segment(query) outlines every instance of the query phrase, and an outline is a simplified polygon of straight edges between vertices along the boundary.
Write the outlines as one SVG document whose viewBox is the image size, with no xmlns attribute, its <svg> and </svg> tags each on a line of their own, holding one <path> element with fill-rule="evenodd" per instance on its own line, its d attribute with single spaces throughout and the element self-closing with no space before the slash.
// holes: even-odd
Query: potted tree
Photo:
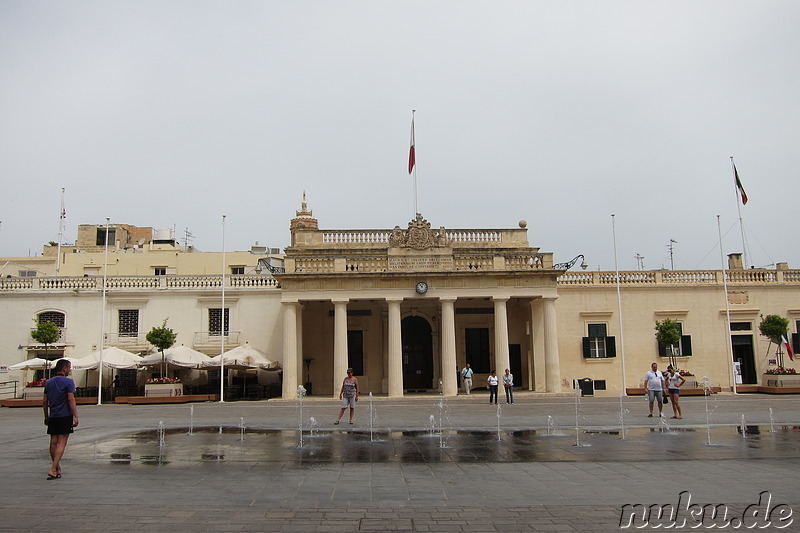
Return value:
<svg viewBox="0 0 800 533">
<path fill-rule="evenodd" d="M 54 323 L 50 321 L 46 321 L 42 322 L 37 322 L 36 327 L 31 332 L 31 338 L 37 342 L 43 344 L 45 347 L 45 354 L 44 359 L 49 362 L 48 351 L 49 353 L 49 346 L 59 340 L 61 336 L 61 332 L 58 326 Z M 47 373 L 49 378 L 50 371 L 50 367 L 48 363 Z"/>
<path fill-rule="evenodd" d="M 149 389 L 164 389 L 165 393 L 169 389 L 169 395 L 172 395 L 172 389 L 176 388 L 175 386 L 169 387 L 152 387 L 149 385 L 173 385 L 179 381 L 172 380 L 166 376 L 166 363 L 164 351 L 174 345 L 177 335 L 172 329 L 167 327 L 167 322 L 168 318 L 166 318 L 160 327 L 153 327 L 146 335 L 146 340 L 161 352 L 162 362 L 160 375 L 161 377 L 155 380 L 148 380 L 146 387 L 146 391 Z"/>
<path fill-rule="evenodd" d="M 765 317 L 761 314 L 761 321 L 759 325 L 759 330 L 761 334 L 769 339 L 770 343 L 767 348 L 767 356 L 772 343 L 776 345 L 776 356 L 777 368 L 766 370 L 763 382 L 766 385 L 774 384 L 779 386 L 785 384 L 786 381 L 791 381 L 791 386 L 796 386 L 800 383 L 800 379 L 795 379 L 785 378 L 786 375 L 796 375 L 795 369 L 786 368 L 784 364 L 783 341 L 788 332 L 789 324 L 789 320 L 778 315 L 769 315 Z M 785 376 L 779 380 L 775 378 L 776 375 Z"/>
<path fill-rule="evenodd" d="M 670 359 L 670 364 L 677 369 L 675 346 L 681 339 L 681 331 L 678 322 L 668 318 L 661 321 L 656 321 L 655 326 L 657 342 L 665 347 L 665 351 Z"/>
</svg>

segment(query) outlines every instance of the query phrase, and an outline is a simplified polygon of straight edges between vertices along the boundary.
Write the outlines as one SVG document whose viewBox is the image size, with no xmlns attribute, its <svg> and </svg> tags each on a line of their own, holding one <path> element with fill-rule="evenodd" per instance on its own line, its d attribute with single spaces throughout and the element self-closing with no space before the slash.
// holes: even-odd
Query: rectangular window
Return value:
<svg viewBox="0 0 800 533">
<path fill-rule="evenodd" d="M 154 275 L 157 276 L 163 276 L 167 274 L 167 267 L 154 267 Z"/>
<path fill-rule="evenodd" d="M 139 316 L 139 309 L 120 309 L 118 313 L 119 319 L 118 332 L 120 337 L 134 337 L 138 336 Z"/>
<path fill-rule="evenodd" d="M 225 307 L 224 320 L 224 330 L 223 327 L 223 314 L 221 308 L 209 308 L 209 334 L 213 336 L 220 336 L 224 335 L 226 336 L 230 334 L 229 325 L 230 309 Z"/>
<path fill-rule="evenodd" d="M 98 228 L 97 233 L 96 246 L 105 246 L 106 242 L 106 228 Z M 108 246 L 115 246 L 115 229 L 109 228 L 108 231 Z"/>
<path fill-rule="evenodd" d="M 19 271 L 19 277 L 36 277 L 36 271 L 34 270 L 23 270 Z"/>
<path fill-rule="evenodd" d="M 731 331 L 750 331 L 752 328 L 751 322 L 731 322 L 730 327 Z"/>
<path fill-rule="evenodd" d="M 660 357 L 684 357 L 692 355 L 691 344 L 691 335 L 683 335 L 682 327 L 682 323 L 678 323 L 678 327 L 681 334 L 681 340 L 669 346 L 658 342 L 658 353 Z"/>
<path fill-rule="evenodd" d="M 347 332 L 348 352 L 348 367 L 353 369 L 354 375 L 360 376 L 364 376 L 364 360 L 363 337 L 363 331 L 359 330 L 350 330 Z"/>
<path fill-rule="evenodd" d="M 491 370 L 489 328 L 465 328 L 465 347 L 466 361 L 471 365 L 473 372 L 480 373 L 489 373 Z"/>
<path fill-rule="evenodd" d="M 243 266 L 235 266 L 231 267 L 231 274 L 234 275 L 244 275 L 245 273 L 245 267 Z"/>
<path fill-rule="evenodd" d="M 615 337 L 607 336 L 607 325 L 603 323 L 587 324 L 587 330 L 588 336 L 582 338 L 583 350 L 583 358 L 610 358 L 616 356 L 615 345 Z"/>
</svg>

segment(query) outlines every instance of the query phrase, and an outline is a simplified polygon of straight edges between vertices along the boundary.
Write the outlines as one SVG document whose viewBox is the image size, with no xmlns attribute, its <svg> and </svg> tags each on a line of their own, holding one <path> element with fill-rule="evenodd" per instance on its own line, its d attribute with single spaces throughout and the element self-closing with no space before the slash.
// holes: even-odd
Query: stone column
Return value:
<svg viewBox="0 0 800 533">
<path fill-rule="evenodd" d="M 303 311 L 302 304 L 298 303 L 297 306 L 296 317 L 297 329 L 296 327 L 297 363 L 298 384 L 304 384 L 304 372 L 305 366 L 303 360 L 303 322 L 302 313 Z"/>
<path fill-rule="evenodd" d="M 454 304 L 456 298 L 441 298 L 442 323 L 442 353 L 441 366 L 444 396 L 456 396 L 458 392 L 456 349 L 456 336 L 455 327 Z"/>
<path fill-rule="evenodd" d="M 388 308 L 388 397 L 402 397 L 404 389 L 403 384 L 402 339 L 401 336 L 401 309 L 402 298 L 387 298 Z"/>
<path fill-rule="evenodd" d="M 283 389 L 282 393 L 283 399 L 292 399 L 296 398 L 296 391 L 298 384 L 298 365 L 297 334 L 298 330 L 297 317 L 297 311 L 299 304 L 296 302 L 282 302 L 283 314 Z"/>
<path fill-rule="evenodd" d="M 544 331 L 543 320 L 543 307 L 541 299 L 534 299 L 530 301 L 531 314 L 530 315 L 530 338 L 531 342 L 530 349 L 532 356 L 530 360 L 532 367 L 531 371 L 533 390 L 540 392 L 546 392 L 545 357 Z"/>
<path fill-rule="evenodd" d="M 507 315 L 507 307 L 508 297 L 498 297 L 493 298 L 494 306 L 495 330 L 495 366 L 498 376 L 501 376 L 506 368 L 509 368 L 508 326 Z"/>
<path fill-rule="evenodd" d="M 338 398 L 342 382 L 346 375 L 346 370 L 348 366 L 347 324 L 347 307 L 348 299 L 332 300 L 334 307 L 334 346 L 333 383 L 333 397 Z"/>
<path fill-rule="evenodd" d="M 555 298 L 543 298 L 543 311 L 545 354 L 545 358 L 546 392 L 561 392 L 561 378 L 559 362 L 558 343 Z"/>
</svg>

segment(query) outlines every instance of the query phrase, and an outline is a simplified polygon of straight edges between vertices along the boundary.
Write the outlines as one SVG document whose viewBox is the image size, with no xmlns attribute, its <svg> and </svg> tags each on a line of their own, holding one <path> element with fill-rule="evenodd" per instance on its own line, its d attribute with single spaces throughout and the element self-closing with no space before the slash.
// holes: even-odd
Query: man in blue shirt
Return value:
<svg viewBox="0 0 800 533">
<path fill-rule="evenodd" d="M 61 479 L 61 470 L 60 461 L 65 451 L 69 436 L 79 422 L 75 397 L 75 385 L 73 380 L 68 377 L 72 369 L 71 364 L 68 360 L 60 359 L 57 363 L 55 369 L 55 376 L 47 380 L 45 387 L 43 404 L 44 414 L 44 422 L 47 427 L 47 432 L 50 436 L 50 444 L 49 448 L 52 461 L 52 465 L 48 473 L 47 480 Z"/>
</svg>

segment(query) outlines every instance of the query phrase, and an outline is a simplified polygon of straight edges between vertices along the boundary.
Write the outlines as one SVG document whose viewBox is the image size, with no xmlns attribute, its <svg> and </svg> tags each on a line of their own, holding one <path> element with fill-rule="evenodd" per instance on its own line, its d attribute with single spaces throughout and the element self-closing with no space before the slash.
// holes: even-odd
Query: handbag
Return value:
<svg viewBox="0 0 800 533">
<path fill-rule="evenodd" d="M 663 395 L 663 404 L 668 404 L 669 402 L 669 398 L 667 394 L 665 392 Z"/>
</svg>

